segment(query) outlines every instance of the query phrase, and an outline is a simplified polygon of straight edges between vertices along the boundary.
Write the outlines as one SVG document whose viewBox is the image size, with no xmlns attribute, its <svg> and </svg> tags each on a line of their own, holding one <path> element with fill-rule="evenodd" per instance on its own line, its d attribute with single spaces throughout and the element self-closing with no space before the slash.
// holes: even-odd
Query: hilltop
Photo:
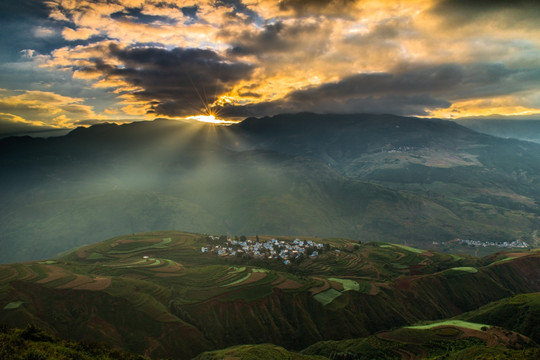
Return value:
<svg viewBox="0 0 540 360">
<path fill-rule="evenodd" d="M 339 238 L 259 236 L 245 238 L 251 245 L 272 243 L 272 239 L 286 246 L 323 246 L 317 257 L 289 255 L 289 265 L 281 258 L 269 258 L 261 251 L 248 257 L 201 250 L 212 246 L 232 248 L 234 237 L 176 232 L 153 232 L 118 237 L 76 249 L 57 258 L 43 261 L 0 265 L 0 323 L 22 328 L 31 323 L 64 339 L 102 342 L 147 356 L 189 359 L 205 351 L 225 348 L 233 345 L 272 343 L 290 351 L 299 351 L 320 341 L 369 337 L 378 332 L 424 321 L 449 318 L 516 294 L 540 291 L 540 252 L 524 250 L 510 253 L 501 252 L 484 258 L 452 255 L 400 245 L 376 242 L 363 243 Z M 535 329 L 524 328 L 523 336 L 535 339 L 539 336 Z M 529 340 L 514 340 L 527 345 Z"/>
<path fill-rule="evenodd" d="M 326 237 L 345 237 L 363 241 L 386 241 L 450 252 L 458 252 L 482 255 L 500 250 L 497 246 L 468 246 L 452 240 L 460 239 L 499 244 L 521 241 L 535 247 L 539 225 L 537 201 L 540 197 L 540 145 L 481 134 L 449 121 L 369 114 L 343 115 L 301 113 L 263 118 L 250 118 L 229 127 L 165 120 L 118 125 L 104 124 L 74 130 L 66 136 L 51 138 L 12 137 L 0 140 L 0 223 L 1 263 L 46 258 L 68 249 L 122 234 L 165 229 L 182 229 L 194 232 L 245 234 L 269 233 L 277 235 L 314 234 Z"/>
</svg>

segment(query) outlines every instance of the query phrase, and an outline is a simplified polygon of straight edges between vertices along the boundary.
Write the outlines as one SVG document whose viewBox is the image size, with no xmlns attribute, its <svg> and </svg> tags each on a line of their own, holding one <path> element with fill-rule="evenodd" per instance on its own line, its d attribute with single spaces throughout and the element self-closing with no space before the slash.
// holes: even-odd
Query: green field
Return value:
<svg viewBox="0 0 540 360">
<path fill-rule="evenodd" d="M 447 321 L 436 322 L 431 324 L 423 325 L 412 326 L 406 327 L 412 329 L 431 329 L 435 327 L 444 326 L 453 326 L 466 328 L 476 330 L 482 330 L 482 328 L 489 328 L 491 325 L 474 323 L 460 320 L 445 320 Z"/>
<path fill-rule="evenodd" d="M 459 271 L 471 273 L 475 273 L 479 270 L 473 267 L 454 267 L 449 270 L 455 271 Z"/>
<path fill-rule="evenodd" d="M 346 291 L 351 290 L 358 291 L 360 290 L 360 286 L 359 283 L 353 280 L 347 279 L 332 278 L 328 278 L 328 280 L 338 282 L 342 284 L 345 292 Z"/>
<path fill-rule="evenodd" d="M 323 292 L 314 295 L 314 299 L 321 303 L 322 305 L 326 305 L 330 303 L 335 299 L 341 296 L 341 292 L 338 291 L 333 289 L 330 289 Z"/>
</svg>

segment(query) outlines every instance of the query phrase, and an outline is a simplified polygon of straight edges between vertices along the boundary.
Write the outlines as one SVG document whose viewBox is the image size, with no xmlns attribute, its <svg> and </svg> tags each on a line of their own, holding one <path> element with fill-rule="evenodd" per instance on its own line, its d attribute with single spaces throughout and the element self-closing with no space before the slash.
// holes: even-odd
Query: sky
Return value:
<svg viewBox="0 0 540 360">
<path fill-rule="evenodd" d="M 477 117 L 540 118 L 540 1 L 512 0 L 395 0 L 383 1 L 361 0 L 215 0 L 211 1 L 133 0 L 9 0 L 0 3 L 0 132 L 34 129 L 70 128 L 104 122 L 128 122 L 158 118 L 239 120 L 248 117 L 307 111 L 322 113 L 391 113 L 400 115 L 447 118 Z"/>
</svg>

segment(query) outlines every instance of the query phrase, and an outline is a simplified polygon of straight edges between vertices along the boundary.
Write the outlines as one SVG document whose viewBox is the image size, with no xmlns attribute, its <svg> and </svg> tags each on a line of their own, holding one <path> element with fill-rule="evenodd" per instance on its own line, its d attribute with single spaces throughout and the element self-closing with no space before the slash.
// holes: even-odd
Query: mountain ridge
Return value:
<svg viewBox="0 0 540 360">
<path fill-rule="evenodd" d="M 4 250 L 0 262 L 6 262 L 47 257 L 68 249 L 122 233 L 167 229 L 254 234 L 263 232 L 281 235 L 310 234 L 399 242 L 428 247 L 458 238 L 501 241 L 517 239 L 532 243 L 534 230 L 540 229 L 538 203 L 540 196 L 540 145 L 482 135 L 448 121 L 381 115 L 332 115 L 301 113 L 258 119 L 250 118 L 236 125 L 222 126 L 164 120 L 117 125 L 105 124 L 76 129 L 66 136 L 46 139 L 10 138 L 0 140 L 0 185 L 3 189 L 0 204 L 0 242 Z M 89 203 L 99 211 L 87 211 Z M 440 251 L 448 245 L 437 245 Z"/>
</svg>

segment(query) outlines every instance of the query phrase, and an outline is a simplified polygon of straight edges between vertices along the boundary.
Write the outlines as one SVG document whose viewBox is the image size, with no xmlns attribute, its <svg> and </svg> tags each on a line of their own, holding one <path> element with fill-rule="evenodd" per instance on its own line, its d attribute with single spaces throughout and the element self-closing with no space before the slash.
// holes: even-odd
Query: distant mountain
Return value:
<svg viewBox="0 0 540 360">
<path fill-rule="evenodd" d="M 346 237 L 364 241 L 379 240 L 454 251 L 483 252 L 496 251 L 496 247 L 469 248 L 449 241 L 458 238 L 499 243 L 519 239 L 534 245 L 536 230 L 540 228 L 538 200 L 540 196 L 540 145 L 481 134 L 449 121 L 400 117 L 391 115 L 322 115 L 302 113 L 262 118 L 249 118 L 238 124 L 227 127 L 169 120 L 159 120 L 121 125 L 103 124 L 75 130 L 65 136 L 50 138 L 13 137 L 0 140 L 0 262 L 4 263 L 49 257 L 66 250 L 120 234 L 163 229 L 183 229 L 188 231 L 253 235 L 270 233 L 278 235 L 317 234 L 321 236 Z"/>
<path fill-rule="evenodd" d="M 0 265 L 0 323 L 13 327 L 25 328 L 29 322 L 60 338 L 86 342 L 104 342 L 112 346 L 155 358 L 192 359 L 221 359 L 235 357 L 242 359 L 270 359 L 288 356 L 298 359 L 390 358 L 400 359 L 405 354 L 417 356 L 464 356 L 468 359 L 479 352 L 512 354 L 518 358 L 538 353 L 538 346 L 534 341 L 539 335 L 534 316 L 540 288 L 540 253 L 536 251 L 501 252 L 484 258 L 452 255 L 378 242 L 360 243 L 344 239 L 308 237 L 299 238 L 261 236 L 242 239 L 167 231 L 120 236 L 72 251 L 59 258 L 43 261 Z M 459 315 L 481 325 L 456 321 L 440 322 Z M 404 327 L 427 321 L 436 323 L 428 326 L 409 329 Z M 519 316 L 504 318 L 513 308 Z M 253 346 L 228 347 L 244 344 L 268 344 Z M 317 255 L 307 254 L 316 247 Z M 525 303 L 530 310 L 520 311 Z"/>
<path fill-rule="evenodd" d="M 458 119 L 456 122 L 473 130 L 484 133 L 503 138 L 511 138 L 538 143 L 540 143 L 540 120 L 528 120 L 506 119 Z"/>
</svg>

